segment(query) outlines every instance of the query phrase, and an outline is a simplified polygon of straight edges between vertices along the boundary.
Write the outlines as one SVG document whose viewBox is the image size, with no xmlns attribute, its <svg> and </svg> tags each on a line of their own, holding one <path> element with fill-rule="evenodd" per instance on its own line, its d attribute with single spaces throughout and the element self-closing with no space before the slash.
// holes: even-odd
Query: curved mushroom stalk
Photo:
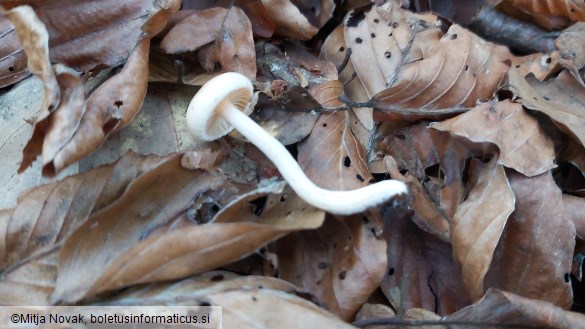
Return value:
<svg viewBox="0 0 585 329">
<path fill-rule="evenodd" d="M 404 183 L 396 180 L 386 180 L 351 191 L 335 191 L 322 189 L 309 180 L 293 157 L 282 144 L 241 111 L 247 109 L 253 90 L 251 83 L 246 77 L 236 73 L 225 73 L 211 80 L 202 87 L 192 100 L 187 111 L 187 123 L 190 130 L 197 138 L 204 140 L 212 140 L 220 137 L 228 133 L 235 128 L 271 160 L 294 191 L 304 200 L 311 205 L 324 210 L 333 214 L 346 215 L 362 212 L 369 208 L 378 206 L 399 194 L 407 193 L 407 188 Z M 218 122 L 223 131 L 217 132 Z M 207 135 L 208 130 L 213 136 Z"/>
</svg>

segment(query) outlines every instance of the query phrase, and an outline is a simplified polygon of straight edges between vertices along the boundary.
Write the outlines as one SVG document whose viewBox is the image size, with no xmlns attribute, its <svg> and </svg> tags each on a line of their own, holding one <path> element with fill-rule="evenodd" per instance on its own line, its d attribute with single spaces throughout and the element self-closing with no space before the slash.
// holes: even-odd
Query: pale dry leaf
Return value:
<svg viewBox="0 0 585 329">
<path fill-rule="evenodd" d="M 19 41 L 22 45 L 28 59 L 27 65 L 30 72 L 39 76 L 43 82 L 45 87 L 45 92 L 39 115 L 37 120 L 42 120 L 50 115 L 51 112 L 55 110 L 60 100 L 60 88 L 51 64 L 49 57 L 49 35 L 45 26 L 39 19 L 32 8 L 28 6 L 20 6 L 8 11 L 2 12 L 11 21 L 14 26 L 14 30 Z M 43 127 L 35 127 L 35 129 L 43 129 Z"/>
<path fill-rule="evenodd" d="M 506 173 L 516 199 L 515 209 L 508 221 L 505 231 L 496 248 L 491 265 L 484 279 L 484 289 L 495 288 L 506 290 L 524 297 L 537 299 L 549 302 L 564 308 L 570 307 L 572 300 L 571 286 L 569 275 L 571 271 L 572 257 L 575 244 L 575 227 L 563 210 L 562 193 L 555 183 L 550 172 L 530 178 L 508 170 Z"/>
<path fill-rule="evenodd" d="M 350 127 L 349 114 L 344 111 L 338 111 L 331 113 L 325 113 L 321 115 L 310 135 L 298 144 L 298 158 L 299 164 L 311 180 L 320 187 L 335 190 L 350 190 L 365 186 L 370 183 L 372 177 L 367 166 L 364 148 L 355 137 Z M 340 102 L 337 98 L 343 91 L 339 81 L 332 81 L 318 86 L 313 94 L 320 103 L 325 106 L 337 106 Z"/>
<path fill-rule="evenodd" d="M 307 18 L 303 14 L 296 5 L 289 0 L 262 0 L 262 3 L 266 9 L 269 17 L 275 25 L 275 34 L 278 35 L 299 40 L 309 40 L 317 34 L 318 28 L 311 24 Z"/>
<path fill-rule="evenodd" d="M 526 113 L 520 104 L 506 100 L 498 103 L 490 102 L 479 105 L 467 112 L 454 118 L 429 125 L 433 129 L 449 132 L 455 136 L 467 139 L 474 143 L 493 143 L 500 149 L 498 163 L 515 170 L 527 176 L 533 176 L 541 174 L 557 166 L 554 162 L 555 156 L 554 144 L 552 140 L 539 125 L 536 119 Z"/>
<path fill-rule="evenodd" d="M 278 267 L 279 277 L 296 285 L 301 291 L 314 294 L 318 301 L 328 310 L 345 320 L 352 319 L 371 294 L 378 288 L 385 274 L 386 266 L 386 258 L 384 254 L 386 247 L 386 243 L 372 232 L 371 228 L 364 224 L 358 215 L 341 219 L 329 219 L 317 230 L 292 233 L 277 243 Z"/>
<path fill-rule="evenodd" d="M 344 31 L 343 25 L 340 25 L 332 32 L 326 38 L 321 49 L 321 56 L 327 60 L 335 64 L 339 71 L 339 80 L 344 83 L 344 90 L 351 100 L 355 102 L 368 102 L 372 95 L 368 95 L 359 77 L 354 76 L 356 72 L 351 61 L 347 60 L 350 52 L 345 46 Z M 357 108 L 353 109 L 356 115 L 367 130 L 371 130 L 374 128 L 373 113 L 373 109 L 371 108 Z M 363 145 L 367 144 L 362 142 Z"/>
<path fill-rule="evenodd" d="M 468 198 L 459 207 L 453 219 L 451 229 L 451 237 L 454 257 L 461 267 L 463 281 L 469 294 L 474 301 L 480 298 L 484 295 L 483 279 L 490 266 L 494 251 L 503 232 L 509 216 L 514 210 L 515 199 L 514 194 L 508 182 L 503 166 L 498 164 L 499 160 L 495 156 L 490 163 L 482 170 L 477 183 L 472 189 Z"/>
<path fill-rule="evenodd" d="M 228 328 L 256 329 L 282 328 L 303 329 L 308 326 L 326 329 L 357 329 L 318 306 L 306 300 L 291 294 L 275 290 L 251 288 L 253 289 L 243 289 L 208 295 L 206 299 L 211 305 L 222 305 L 223 324 Z"/>
</svg>

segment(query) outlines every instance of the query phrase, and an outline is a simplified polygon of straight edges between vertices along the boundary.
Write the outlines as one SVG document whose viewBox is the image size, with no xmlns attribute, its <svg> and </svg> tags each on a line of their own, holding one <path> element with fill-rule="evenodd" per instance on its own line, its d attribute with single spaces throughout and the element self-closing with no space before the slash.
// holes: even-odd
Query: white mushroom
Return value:
<svg viewBox="0 0 585 329">
<path fill-rule="evenodd" d="M 190 103 L 187 112 L 187 125 L 191 133 L 200 140 L 209 141 L 217 139 L 227 134 L 234 128 L 236 129 L 267 156 L 271 160 L 294 191 L 309 204 L 334 214 L 347 215 L 362 212 L 369 208 L 378 206 L 399 194 L 408 192 L 405 184 L 396 180 L 387 180 L 375 183 L 359 189 L 348 191 L 335 191 L 322 189 L 309 180 L 300 167 L 285 147 L 277 140 L 247 116 L 252 110 L 249 105 L 253 94 L 253 88 L 249 79 L 237 73 L 225 73 L 212 79 L 202 86 Z"/>
</svg>

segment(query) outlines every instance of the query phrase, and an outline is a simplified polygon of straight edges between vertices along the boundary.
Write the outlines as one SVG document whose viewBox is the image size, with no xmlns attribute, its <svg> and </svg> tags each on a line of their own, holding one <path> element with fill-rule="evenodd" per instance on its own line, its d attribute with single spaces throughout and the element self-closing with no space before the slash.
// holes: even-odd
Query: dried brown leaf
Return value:
<svg viewBox="0 0 585 329">
<path fill-rule="evenodd" d="M 77 161 L 99 148 L 110 134 L 121 129 L 127 125 L 139 111 L 147 91 L 148 75 L 148 55 L 150 39 L 142 39 L 132 53 L 122 71 L 102 84 L 87 100 L 86 109 L 77 128 L 65 145 L 61 147 L 54 157 L 42 160 L 46 164 L 43 168 L 43 174 L 51 176 L 58 172 L 72 163 Z M 23 161 L 21 170 L 30 165 Z"/>
<path fill-rule="evenodd" d="M 57 285 L 51 300 L 74 301 L 101 292 L 134 284 L 181 278 L 196 273 L 216 268 L 251 253 L 265 244 L 293 230 L 319 227 L 325 213 L 314 208 L 297 206 L 305 203 L 289 191 L 270 196 L 260 218 L 250 211 L 243 212 L 252 200 L 264 197 L 275 190 L 260 190 L 243 196 L 229 205 L 216 216 L 215 222 L 205 225 L 195 225 L 185 217 L 187 209 L 195 196 L 217 186 L 221 181 L 212 174 L 199 171 L 190 172 L 178 167 L 177 159 L 164 164 L 135 181 L 120 199 L 102 212 L 95 214 L 66 241 L 62 250 Z M 173 218 L 182 214 L 183 225 L 173 224 Z M 79 268 L 84 268 L 83 278 L 79 277 Z M 102 245 L 105 238 L 109 243 Z"/>
<path fill-rule="evenodd" d="M 508 221 L 505 231 L 496 248 L 491 266 L 484 280 L 484 288 L 496 288 L 512 292 L 521 296 L 550 302 L 564 308 L 569 307 L 572 303 L 571 287 L 569 277 L 575 241 L 575 229 L 573 224 L 563 211 L 562 193 L 555 183 L 550 172 L 530 178 L 508 170 L 507 176 L 516 198 L 516 207 Z"/>
<path fill-rule="evenodd" d="M 539 0 L 502 0 L 499 6 L 500 10 L 518 18 L 532 21 L 540 26 L 550 30 L 557 29 L 562 29 L 571 23 L 571 21 L 585 21 L 585 5 L 582 1 L 566 0 L 549 0 L 545 1 Z"/>
<path fill-rule="evenodd" d="M 502 234 L 508 217 L 514 210 L 514 194 L 508 182 L 503 166 L 498 164 L 498 160 L 495 156 L 488 166 L 484 168 L 480 175 L 479 180 L 468 197 L 459 207 L 453 219 L 451 230 L 451 237 L 454 257 L 461 266 L 463 281 L 472 299 L 476 300 L 484 296 L 483 279 L 490 266 L 494 252 Z"/>
<path fill-rule="evenodd" d="M 348 320 L 352 319 L 374 290 L 378 288 L 384 276 L 386 268 L 386 259 L 384 255 L 386 248 L 386 243 L 380 239 L 364 224 L 359 216 L 355 216 L 342 219 L 330 219 L 318 230 L 294 233 L 279 241 L 277 247 L 279 277 L 294 284 L 306 293 L 312 293 L 325 308 L 343 319 Z"/>
<path fill-rule="evenodd" d="M 234 7 L 227 9 L 218 7 L 196 12 L 177 23 L 175 27 L 168 32 L 161 42 L 160 48 L 167 53 L 178 53 L 197 50 L 210 44 L 205 50 L 217 55 L 217 58 L 207 58 L 204 60 L 212 63 L 219 62 L 223 70 L 240 72 L 249 78 L 255 81 L 256 69 L 255 52 L 252 31 L 252 26 L 247 16 L 240 8 Z"/>
<path fill-rule="evenodd" d="M 385 220 L 387 224 L 384 229 L 383 235 L 388 245 L 388 266 L 387 275 L 381 285 L 381 289 L 399 315 L 412 308 L 422 308 L 435 312 L 440 315 L 449 314 L 470 304 L 470 299 L 465 290 L 461 277 L 459 268 L 453 259 L 451 246 L 432 235 L 421 230 L 411 221 L 409 216 L 401 216 L 396 212 L 392 212 Z"/>
<path fill-rule="evenodd" d="M 311 24 L 307 18 L 299 9 L 296 5 L 289 0 L 261 0 L 270 18 L 276 27 L 275 34 L 282 36 L 299 40 L 309 40 L 317 34 L 318 28 Z"/>
<path fill-rule="evenodd" d="M 311 180 L 320 187 L 336 190 L 350 190 L 365 186 L 369 183 L 372 177 L 367 166 L 364 149 L 355 137 L 351 131 L 349 114 L 343 111 L 322 114 L 308 138 L 298 144 L 298 158 L 299 164 Z M 335 96 L 343 92 L 342 87 L 339 81 L 332 81 L 318 86 L 318 91 L 313 92 L 316 98 L 323 106 L 336 106 L 339 102 Z"/>
<path fill-rule="evenodd" d="M 38 0 L 28 0 L 15 2 L 2 2 L 4 7 L 13 7 L 17 5 L 28 4 L 33 8 L 49 32 L 50 56 L 51 62 L 64 64 L 80 72 L 85 72 L 100 67 L 113 67 L 123 63 L 144 33 L 141 28 L 146 21 L 152 17 L 154 13 L 160 10 L 176 10 L 178 0 L 165 1 L 157 0 L 134 0 L 122 2 L 116 0 L 94 1 L 89 0 L 77 1 L 73 4 L 67 0 L 44 1 Z M 24 77 L 27 73 L 24 54 L 19 47 L 14 47 L 13 39 L 15 32 L 12 27 L 5 29 L 6 33 L 2 33 L 2 45 L 8 48 L 0 52 L 1 61 L 0 68 L 0 81 L 6 81 L 2 87 L 14 81 L 10 78 L 18 75 Z"/>
<path fill-rule="evenodd" d="M 453 321 L 476 322 L 483 324 L 482 327 L 486 324 L 494 324 L 493 328 L 502 328 L 497 324 L 530 328 L 565 329 L 578 328 L 582 328 L 585 321 L 585 315 L 566 311 L 552 304 L 545 301 L 526 298 L 507 292 L 496 289 L 489 289 L 484 297 L 474 304 L 444 318 L 445 321 Z"/>
<path fill-rule="evenodd" d="M 509 73 L 509 82 L 511 90 L 522 98 L 522 105 L 530 109 L 541 112 L 551 118 L 557 127 L 585 147 L 585 113 L 582 109 L 585 102 L 585 87 L 581 86 L 568 71 L 562 71 L 554 80 L 543 83 L 537 80 L 533 75 L 523 76 L 518 69 L 512 68 Z"/>
<path fill-rule="evenodd" d="M 562 199 L 563 205 L 563 209 L 567 218 L 571 220 L 575 226 L 576 232 L 576 236 L 581 239 L 585 241 L 585 216 L 583 213 L 583 209 L 585 209 L 585 199 L 566 194 L 563 194 Z"/>
<path fill-rule="evenodd" d="M 490 102 L 480 105 L 460 116 L 435 124 L 431 124 L 431 128 L 442 131 L 448 131 L 456 136 L 467 139 L 477 144 L 490 143 L 497 145 L 500 150 L 499 154 L 498 163 L 515 170 L 528 176 L 533 176 L 541 174 L 555 167 L 554 159 L 555 155 L 554 145 L 552 139 L 546 135 L 544 131 L 539 125 L 536 119 L 525 113 L 521 104 L 506 101 L 496 103 Z"/>
</svg>

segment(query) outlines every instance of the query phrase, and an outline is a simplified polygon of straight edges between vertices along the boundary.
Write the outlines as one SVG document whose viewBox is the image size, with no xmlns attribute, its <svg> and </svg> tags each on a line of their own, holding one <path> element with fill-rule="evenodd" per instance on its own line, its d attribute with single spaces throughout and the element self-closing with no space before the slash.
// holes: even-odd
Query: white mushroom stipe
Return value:
<svg viewBox="0 0 585 329">
<path fill-rule="evenodd" d="M 322 189 L 309 180 L 295 160 L 284 146 L 246 115 L 252 110 L 247 108 L 254 91 L 249 79 L 237 73 L 225 73 L 212 79 L 205 84 L 190 102 L 187 112 L 187 124 L 190 131 L 196 138 L 207 141 L 216 139 L 225 135 L 235 128 L 270 159 L 293 190 L 304 200 L 313 206 L 333 214 L 346 215 L 362 212 L 369 208 L 378 206 L 399 194 L 407 193 L 407 188 L 404 183 L 396 180 L 387 180 L 375 183 L 355 190 L 345 191 L 335 191 Z M 248 113 L 242 113 L 242 109 Z"/>
</svg>

